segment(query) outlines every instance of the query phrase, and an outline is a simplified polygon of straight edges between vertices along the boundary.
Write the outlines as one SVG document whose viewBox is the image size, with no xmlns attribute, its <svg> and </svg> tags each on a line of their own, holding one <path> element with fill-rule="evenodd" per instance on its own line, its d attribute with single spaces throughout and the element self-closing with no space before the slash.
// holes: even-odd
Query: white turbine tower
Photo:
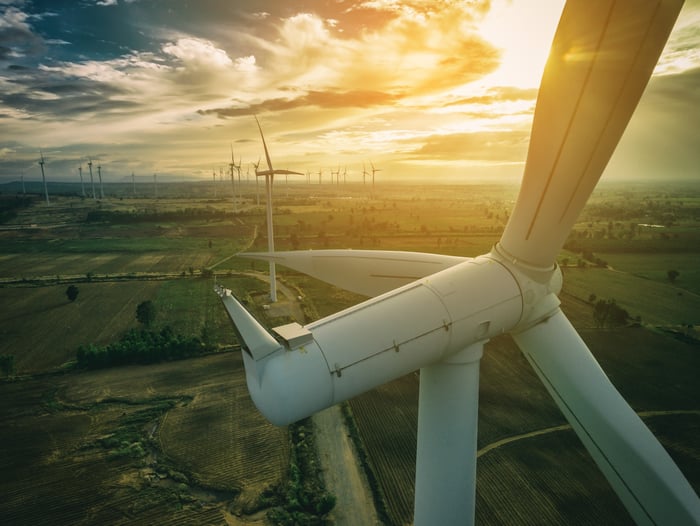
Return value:
<svg viewBox="0 0 700 526">
<path fill-rule="evenodd" d="M 104 195 L 102 178 L 101 169 L 101 165 L 98 164 L 97 171 L 98 169 L 98 177 L 100 189 L 100 199 L 104 199 Z"/>
<path fill-rule="evenodd" d="M 370 162 L 372 173 L 371 172 L 372 178 L 372 184 L 371 189 L 373 199 L 375 196 L 375 173 L 379 171 L 381 171 L 381 169 L 376 169 L 372 162 Z"/>
<path fill-rule="evenodd" d="M 274 242 L 272 212 L 272 192 L 274 180 L 274 175 L 278 174 L 283 175 L 292 174 L 299 175 L 303 175 L 302 173 L 281 169 L 273 169 L 270 156 L 268 151 L 262 130 L 257 117 L 255 117 L 256 122 L 260 133 L 264 149 L 268 170 L 258 171 L 256 166 L 256 176 L 264 176 L 266 188 L 266 213 L 268 246 L 268 251 L 270 254 L 274 253 Z M 270 293 L 270 302 L 277 302 L 276 287 L 276 275 L 275 262 L 271 259 L 269 263 L 270 283 L 271 288 Z"/>
<path fill-rule="evenodd" d="M 377 297 L 308 325 L 290 324 L 267 331 L 223 288 L 218 291 L 242 341 L 248 388 L 257 407 L 273 424 L 288 424 L 420 368 L 420 384 L 414 521 L 416 525 L 472 524 L 474 519 L 479 362 L 485 342 L 496 335 L 509 332 L 637 524 L 644 525 L 700 525 L 700 499 L 665 450 L 613 386 L 562 311 L 557 296 L 563 280 L 555 258 L 609 160 L 641 96 L 681 8 L 682 0 L 643 2 L 636 0 L 569 0 L 563 11 L 540 87 L 520 194 L 500 241 L 486 254 L 473 259 L 431 254 L 371 251 L 301 251 L 251 255 L 279 263 L 350 290 Z"/>
<path fill-rule="evenodd" d="M 91 159 L 89 159 L 88 162 L 89 171 L 90 175 L 91 186 L 92 192 L 92 197 L 95 201 L 96 199 L 96 195 L 95 190 L 94 179 L 92 169 L 92 164 L 93 164 Z"/>
<path fill-rule="evenodd" d="M 44 169 L 45 160 L 43 154 L 44 153 L 40 151 L 40 159 L 38 162 L 39 166 L 40 165 L 42 176 L 44 190 L 45 196 L 46 205 L 50 205 L 47 186 Z"/>
<path fill-rule="evenodd" d="M 79 174 L 81 186 L 81 194 L 84 199 L 86 195 L 85 193 L 84 182 L 82 172 L 82 162 L 79 166 L 78 171 L 79 169 Z"/>
<path fill-rule="evenodd" d="M 260 162 L 260 158 L 259 158 L 257 163 L 252 163 L 254 168 L 254 172 L 256 173 L 256 205 L 259 207 L 260 203 L 259 180 L 257 176 L 258 169 Z"/>
<path fill-rule="evenodd" d="M 234 175 L 234 168 L 236 167 L 234 157 L 233 150 L 231 144 L 231 163 L 229 163 L 230 176 L 231 180 L 232 195 L 233 205 L 233 212 L 236 213 L 237 211 L 237 204 L 235 188 Z"/>
</svg>

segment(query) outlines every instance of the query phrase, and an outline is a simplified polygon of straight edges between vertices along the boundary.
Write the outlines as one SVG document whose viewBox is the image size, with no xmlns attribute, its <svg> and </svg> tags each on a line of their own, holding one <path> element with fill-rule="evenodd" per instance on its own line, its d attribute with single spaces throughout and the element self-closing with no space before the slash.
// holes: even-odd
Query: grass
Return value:
<svg viewBox="0 0 700 526">
<path fill-rule="evenodd" d="M 677 288 L 700 295 L 700 245 L 697 246 L 698 252 L 687 254 L 648 254 L 641 257 L 637 254 L 600 254 L 601 258 L 605 260 L 614 268 L 647 279 L 660 283 L 669 284 L 667 272 L 672 269 L 681 273 L 673 285 Z"/>
<path fill-rule="evenodd" d="M 618 304 L 627 310 L 632 317 L 640 316 L 643 323 L 654 325 L 664 325 L 677 326 L 683 324 L 700 324 L 700 296 L 683 290 L 668 283 L 650 280 L 631 274 L 596 268 L 581 269 L 577 268 L 565 268 L 564 273 L 564 291 L 587 301 L 592 293 L 599 299 L 615 299 Z"/>
</svg>

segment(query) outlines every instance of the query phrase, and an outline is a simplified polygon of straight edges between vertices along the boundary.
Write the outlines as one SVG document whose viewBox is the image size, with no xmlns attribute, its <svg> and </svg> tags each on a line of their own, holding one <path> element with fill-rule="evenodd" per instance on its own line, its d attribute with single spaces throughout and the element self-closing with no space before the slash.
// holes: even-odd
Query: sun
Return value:
<svg viewBox="0 0 700 526">
<path fill-rule="evenodd" d="M 498 69 L 482 81 L 491 86 L 506 86 L 520 88 L 534 88 L 539 85 L 554 33 L 564 5 L 564 0 L 537 0 L 533 1 L 515 0 L 496 0 L 484 21 L 480 25 L 480 34 L 489 42 L 501 51 L 501 63 Z"/>
</svg>

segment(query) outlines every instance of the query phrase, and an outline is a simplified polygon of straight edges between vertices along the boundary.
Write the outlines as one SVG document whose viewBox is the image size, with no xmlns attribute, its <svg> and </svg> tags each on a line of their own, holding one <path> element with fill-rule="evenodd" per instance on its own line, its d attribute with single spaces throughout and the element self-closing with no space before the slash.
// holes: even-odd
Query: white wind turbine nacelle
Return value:
<svg viewBox="0 0 700 526">
<path fill-rule="evenodd" d="M 637 524 L 700 525 L 700 502 L 695 492 L 658 441 L 613 386 L 558 306 L 561 274 L 554 260 L 611 156 L 639 100 L 681 8 L 682 0 L 641 1 L 637 0 L 571 0 L 565 5 L 540 88 L 521 191 L 501 240 L 489 254 L 472 259 L 410 253 L 371 251 L 270 252 L 261 256 L 355 291 L 379 296 L 308 325 L 290 324 L 267 331 L 224 288 L 217 289 L 242 341 L 248 387 L 258 408 L 273 424 L 289 423 L 421 368 L 414 524 L 461 524 L 473 522 L 478 381 L 478 365 L 484 343 L 496 334 L 510 333 Z"/>
</svg>

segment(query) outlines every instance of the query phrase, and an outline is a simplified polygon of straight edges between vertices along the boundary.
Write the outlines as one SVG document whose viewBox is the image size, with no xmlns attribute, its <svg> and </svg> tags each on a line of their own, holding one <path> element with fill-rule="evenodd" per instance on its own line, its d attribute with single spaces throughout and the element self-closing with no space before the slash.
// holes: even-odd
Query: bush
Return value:
<svg viewBox="0 0 700 526">
<path fill-rule="evenodd" d="M 206 344 L 197 336 L 186 337 L 175 333 L 171 327 L 167 326 L 159 332 L 133 329 L 125 333 L 120 340 L 102 347 L 91 344 L 80 346 L 76 354 L 77 366 L 81 368 L 95 369 L 132 364 L 147 364 L 165 361 L 182 359 L 202 354 L 211 350 L 211 345 Z"/>
</svg>

